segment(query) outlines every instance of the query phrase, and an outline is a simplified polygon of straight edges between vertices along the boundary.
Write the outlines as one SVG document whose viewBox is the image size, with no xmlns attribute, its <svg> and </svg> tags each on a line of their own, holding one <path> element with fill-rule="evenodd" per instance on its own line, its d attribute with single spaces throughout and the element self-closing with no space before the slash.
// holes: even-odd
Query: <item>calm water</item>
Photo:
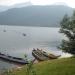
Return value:
<svg viewBox="0 0 75 75">
<path fill-rule="evenodd" d="M 32 55 L 31 53 L 33 48 L 38 48 L 43 49 L 49 52 L 56 54 L 61 54 L 62 52 L 57 49 L 57 47 L 60 43 L 62 38 L 63 38 L 63 35 L 59 34 L 59 28 L 55 28 L 41 27 L 31 27 L 15 26 L 0 26 L 0 52 L 14 56 L 20 57 L 24 57 L 24 54 L 27 54 L 29 59 L 33 59 Z M 0 60 L 0 69 L 11 67 L 14 67 L 15 65 L 7 63 L 8 62 L 4 62 Z M 25 34 L 26 34 L 26 36 L 22 35 Z"/>
</svg>

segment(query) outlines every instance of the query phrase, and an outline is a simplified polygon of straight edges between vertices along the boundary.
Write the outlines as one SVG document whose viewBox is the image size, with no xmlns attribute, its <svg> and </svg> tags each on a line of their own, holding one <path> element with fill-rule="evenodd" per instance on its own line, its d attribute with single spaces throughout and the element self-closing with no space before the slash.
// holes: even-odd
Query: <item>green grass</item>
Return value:
<svg viewBox="0 0 75 75">
<path fill-rule="evenodd" d="M 33 66 L 35 70 L 37 75 L 75 75 L 75 58 L 64 58 L 60 59 L 50 60 L 38 63 L 33 65 Z M 13 71 L 14 75 L 26 75 L 26 66 L 24 66 L 21 70 L 17 70 Z"/>
</svg>

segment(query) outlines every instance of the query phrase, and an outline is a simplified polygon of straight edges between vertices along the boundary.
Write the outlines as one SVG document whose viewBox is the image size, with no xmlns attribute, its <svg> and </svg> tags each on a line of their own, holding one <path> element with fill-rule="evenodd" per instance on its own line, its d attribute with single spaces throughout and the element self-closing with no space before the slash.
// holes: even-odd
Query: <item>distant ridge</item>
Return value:
<svg viewBox="0 0 75 75">
<path fill-rule="evenodd" d="M 9 6 L 0 5 L 0 12 L 3 12 L 9 10 L 7 9 L 19 8 L 26 7 L 27 6 L 31 6 L 32 4 L 29 0 L 28 2 L 22 3 L 17 4 Z"/>
<path fill-rule="evenodd" d="M 70 17 L 73 11 L 73 9 L 67 6 L 61 5 L 57 5 L 43 6 L 36 6 L 32 5 L 30 6 L 18 8 L 13 8 L 8 10 L 4 12 L 1 12 L 0 15 L 0 24 L 3 25 L 18 25 L 22 26 L 20 25 L 27 26 L 35 26 L 50 27 L 59 27 L 60 26 L 59 23 L 65 14 L 68 14 Z"/>
</svg>

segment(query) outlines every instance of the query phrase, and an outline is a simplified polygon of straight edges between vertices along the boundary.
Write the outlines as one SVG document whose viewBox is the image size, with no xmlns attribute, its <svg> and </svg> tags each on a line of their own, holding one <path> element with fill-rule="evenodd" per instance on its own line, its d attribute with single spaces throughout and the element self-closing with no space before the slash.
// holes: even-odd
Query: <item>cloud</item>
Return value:
<svg viewBox="0 0 75 75">
<path fill-rule="evenodd" d="M 0 5 L 3 5 L 8 6 L 20 3 L 30 2 L 29 1 L 34 5 L 48 5 L 53 4 L 57 2 L 58 2 L 62 3 L 61 2 L 65 3 L 71 7 L 75 8 L 75 0 L 0 0 Z"/>
<path fill-rule="evenodd" d="M 11 5 L 17 4 L 18 3 L 22 3 L 30 1 L 28 0 L 0 0 L 0 5 L 10 6 Z"/>
<path fill-rule="evenodd" d="M 53 4 L 57 2 L 66 2 L 66 0 L 31 0 L 31 2 L 35 5 L 39 5 L 42 4 L 40 5 L 49 4 Z"/>
<path fill-rule="evenodd" d="M 34 5 L 47 5 L 54 4 L 59 2 L 60 3 L 64 3 L 71 7 L 75 8 L 75 0 L 31 0 L 31 3 Z"/>
</svg>

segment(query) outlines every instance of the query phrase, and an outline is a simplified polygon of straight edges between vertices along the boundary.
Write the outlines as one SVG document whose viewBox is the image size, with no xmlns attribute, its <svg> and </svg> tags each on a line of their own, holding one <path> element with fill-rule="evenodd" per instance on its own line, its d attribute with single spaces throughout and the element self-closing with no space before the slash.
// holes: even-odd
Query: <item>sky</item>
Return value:
<svg viewBox="0 0 75 75">
<path fill-rule="evenodd" d="M 57 3 L 66 4 L 71 7 L 74 8 L 75 8 L 75 0 L 0 0 L 0 5 L 9 6 L 20 3 L 30 2 L 34 5 L 49 5 Z"/>
</svg>

